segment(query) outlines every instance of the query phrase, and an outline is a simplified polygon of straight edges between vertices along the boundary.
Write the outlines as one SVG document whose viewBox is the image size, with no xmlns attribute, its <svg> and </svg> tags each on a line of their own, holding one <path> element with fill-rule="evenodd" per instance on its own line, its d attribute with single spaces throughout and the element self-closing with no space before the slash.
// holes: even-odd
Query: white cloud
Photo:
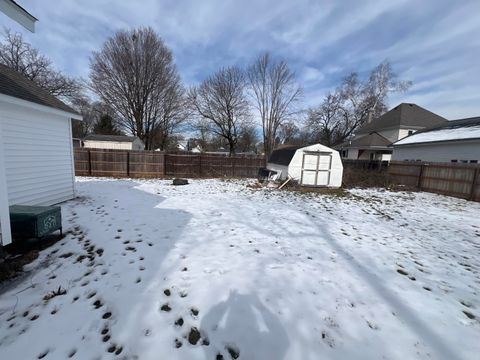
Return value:
<svg viewBox="0 0 480 360">
<path fill-rule="evenodd" d="M 455 116 L 480 114 L 480 68 L 477 64 L 480 54 L 480 23 L 477 16 L 480 12 L 480 2 L 476 0 L 453 2 L 446 0 L 345 1 L 325 0 L 252 0 L 248 1 L 224 0 L 162 0 L 127 1 L 67 0 L 52 2 L 29 0 L 20 0 L 20 4 L 40 19 L 37 33 L 26 37 L 53 61 L 57 67 L 75 76 L 88 76 L 88 56 L 118 29 L 142 26 L 152 26 L 173 50 L 183 79 L 189 84 L 200 80 L 219 67 L 235 64 L 244 65 L 264 49 L 287 59 L 305 86 L 305 103 L 310 105 L 320 101 L 322 94 L 338 85 L 340 79 L 350 71 L 367 72 L 385 58 L 389 58 L 401 77 L 412 80 L 415 86 L 406 94 L 392 98 L 392 105 L 395 99 L 407 99 L 425 106 L 434 106 Z"/>
</svg>

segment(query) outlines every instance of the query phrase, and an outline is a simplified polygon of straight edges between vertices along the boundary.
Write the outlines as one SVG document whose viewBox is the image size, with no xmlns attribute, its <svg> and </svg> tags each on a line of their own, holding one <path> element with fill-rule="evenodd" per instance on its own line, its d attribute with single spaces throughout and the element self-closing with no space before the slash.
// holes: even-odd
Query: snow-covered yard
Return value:
<svg viewBox="0 0 480 360">
<path fill-rule="evenodd" d="M 133 181 L 80 178 L 77 184 L 79 198 L 63 205 L 64 228 L 71 231 L 65 239 L 43 251 L 38 259 L 27 267 L 28 274 L 13 283 L 0 286 L 0 359 L 102 359 L 114 358 L 139 359 L 262 359 L 479 359 L 480 348 L 480 204 L 426 193 L 394 193 L 377 190 L 354 190 L 346 197 L 248 188 L 245 181 L 195 180 L 188 186 L 174 187 L 167 181 Z M 66 294 L 44 299 L 60 288 L 66 289 Z"/>
</svg>

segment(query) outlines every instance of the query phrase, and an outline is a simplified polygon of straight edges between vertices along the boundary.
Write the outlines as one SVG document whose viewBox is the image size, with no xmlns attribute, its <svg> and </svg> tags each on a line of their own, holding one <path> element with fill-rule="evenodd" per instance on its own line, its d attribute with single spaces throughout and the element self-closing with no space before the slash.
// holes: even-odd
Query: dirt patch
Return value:
<svg viewBox="0 0 480 360">
<path fill-rule="evenodd" d="M 170 312 L 172 310 L 170 306 L 168 305 L 170 304 L 165 304 L 163 305 L 162 305 L 160 309 L 161 311 Z"/>
<path fill-rule="evenodd" d="M 23 270 L 23 266 L 30 263 L 38 258 L 39 252 L 38 250 L 30 250 L 28 252 L 14 256 L 7 255 L 5 258 L 1 258 L 1 253 L 0 256 L 0 283 L 6 280 L 10 279 L 14 277 Z"/>
<path fill-rule="evenodd" d="M 192 327 L 188 335 L 188 340 L 190 344 L 195 345 L 197 344 L 201 337 L 201 335 L 199 331 L 196 327 Z"/>
</svg>

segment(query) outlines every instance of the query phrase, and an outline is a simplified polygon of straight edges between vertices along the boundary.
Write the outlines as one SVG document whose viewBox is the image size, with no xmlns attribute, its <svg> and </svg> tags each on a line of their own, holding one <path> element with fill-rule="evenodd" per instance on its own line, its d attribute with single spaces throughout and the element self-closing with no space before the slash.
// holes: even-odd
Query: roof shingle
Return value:
<svg viewBox="0 0 480 360">
<path fill-rule="evenodd" d="M 366 124 L 356 132 L 360 134 L 395 127 L 399 127 L 424 128 L 443 124 L 448 120 L 415 104 L 407 103 L 402 103 L 381 116 Z"/>
<path fill-rule="evenodd" d="M 15 71 L 4 65 L 0 64 L 0 94 L 8 95 L 13 97 L 60 110 L 73 114 L 80 115 L 76 111 L 49 93 L 44 89 L 40 87 L 32 81 L 23 76 L 21 73 Z"/>
</svg>

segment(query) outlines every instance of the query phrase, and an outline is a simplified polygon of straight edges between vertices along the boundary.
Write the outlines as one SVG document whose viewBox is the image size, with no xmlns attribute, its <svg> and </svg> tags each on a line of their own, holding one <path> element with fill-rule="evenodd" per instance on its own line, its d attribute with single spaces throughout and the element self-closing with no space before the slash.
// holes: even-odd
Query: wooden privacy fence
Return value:
<svg viewBox="0 0 480 360">
<path fill-rule="evenodd" d="M 388 161 L 374 160 L 360 160 L 346 159 L 342 159 L 342 163 L 345 169 L 346 168 L 361 170 L 367 170 L 369 171 L 376 170 L 379 172 L 384 172 L 388 169 L 389 163 Z"/>
<path fill-rule="evenodd" d="M 224 155 L 206 154 L 171 154 L 153 151 L 137 151 L 77 148 L 74 152 L 75 174 L 81 176 L 120 177 L 153 178 L 157 178 L 174 176 L 185 177 L 257 177 L 259 167 L 264 166 L 264 158 L 260 156 L 238 156 L 228 157 Z"/>
<path fill-rule="evenodd" d="M 437 193 L 466 199 L 476 201 L 480 201 L 480 165 L 476 164 L 435 163 L 409 162 L 390 162 L 389 169 L 390 180 L 395 183 L 405 185 L 416 187 L 424 191 Z"/>
</svg>

